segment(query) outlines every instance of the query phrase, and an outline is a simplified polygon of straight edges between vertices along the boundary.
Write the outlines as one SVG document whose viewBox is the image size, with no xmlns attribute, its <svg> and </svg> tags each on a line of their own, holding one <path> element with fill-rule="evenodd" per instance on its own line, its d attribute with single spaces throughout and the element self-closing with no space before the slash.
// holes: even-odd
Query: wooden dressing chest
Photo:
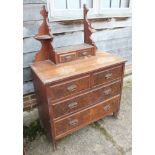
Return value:
<svg viewBox="0 0 155 155">
<path fill-rule="evenodd" d="M 41 38 L 40 36 L 35 38 L 42 42 L 42 48 L 39 54 L 35 58 L 35 62 L 31 66 L 33 77 L 34 85 L 36 93 L 38 105 L 40 118 L 45 129 L 47 133 L 52 140 L 54 149 L 56 148 L 56 140 L 57 140 L 81 128 L 110 114 L 117 116 L 120 108 L 120 103 L 124 72 L 125 63 L 124 59 L 102 51 L 96 48 L 96 46 L 85 37 L 85 41 L 84 44 L 73 46 L 63 48 L 55 49 L 48 43 L 52 40 L 50 37 L 45 37 Z M 42 11 L 43 16 L 47 17 L 46 11 L 44 7 Z M 42 26 L 45 30 L 46 17 Z M 84 31 L 88 31 L 86 27 L 84 27 Z M 52 51 L 56 51 L 56 56 Z M 40 28 L 39 32 L 44 31 Z M 46 51 L 51 51 L 51 54 Z M 86 9 L 84 5 L 84 12 Z M 46 31 L 43 32 L 47 35 Z"/>
</svg>

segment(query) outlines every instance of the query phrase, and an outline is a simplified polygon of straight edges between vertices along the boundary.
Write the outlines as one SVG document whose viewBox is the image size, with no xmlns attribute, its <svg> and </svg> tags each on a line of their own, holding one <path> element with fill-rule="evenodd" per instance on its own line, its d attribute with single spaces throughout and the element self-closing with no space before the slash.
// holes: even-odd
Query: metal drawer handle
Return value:
<svg viewBox="0 0 155 155">
<path fill-rule="evenodd" d="M 107 111 L 109 111 L 111 107 L 110 105 L 106 105 L 105 107 L 104 105 L 104 110 Z"/>
<path fill-rule="evenodd" d="M 74 126 L 78 124 L 78 120 L 76 119 L 69 121 L 69 125 Z"/>
<path fill-rule="evenodd" d="M 111 78 L 112 74 L 113 73 L 107 73 L 105 76 L 106 80 L 107 79 Z"/>
<path fill-rule="evenodd" d="M 67 58 L 67 60 L 72 58 L 72 56 L 70 55 L 64 57 L 66 60 Z"/>
<path fill-rule="evenodd" d="M 85 56 L 89 53 L 87 52 L 82 52 L 82 55 Z"/>
<path fill-rule="evenodd" d="M 78 86 L 74 84 L 69 86 L 68 85 L 67 90 L 70 92 L 75 91 L 77 87 Z"/>
<path fill-rule="evenodd" d="M 106 95 L 110 95 L 112 91 L 110 87 L 109 89 L 105 90 L 104 93 Z"/>
<path fill-rule="evenodd" d="M 77 102 L 73 102 L 69 104 L 68 103 L 68 107 L 71 109 L 75 108 L 76 106 L 77 108 L 78 103 Z"/>
</svg>

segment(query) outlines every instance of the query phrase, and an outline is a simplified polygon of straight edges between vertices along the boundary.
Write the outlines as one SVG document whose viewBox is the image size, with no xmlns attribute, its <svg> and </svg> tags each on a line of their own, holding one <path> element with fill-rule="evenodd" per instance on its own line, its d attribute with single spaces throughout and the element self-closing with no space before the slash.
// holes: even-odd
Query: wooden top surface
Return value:
<svg viewBox="0 0 155 155">
<path fill-rule="evenodd" d="M 85 58 L 81 59 L 66 63 L 57 64 L 57 65 L 48 60 L 44 61 L 37 62 L 33 64 L 31 64 L 31 68 L 45 85 L 46 84 L 56 81 L 71 77 L 77 75 L 91 72 L 92 71 L 102 68 L 110 66 L 117 64 L 119 64 L 126 61 L 126 60 L 122 58 L 106 52 L 100 51 L 102 50 L 97 50 L 96 52 L 96 56 L 92 56 L 88 58 Z"/>
<path fill-rule="evenodd" d="M 57 48 L 55 50 L 56 53 L 63 53 L 67 52 L 80 50 L 83 49 L 91 48 L 94 46 L 84 43 L 82 44 L 81 44 L 69 46 Z"/>
</svg>

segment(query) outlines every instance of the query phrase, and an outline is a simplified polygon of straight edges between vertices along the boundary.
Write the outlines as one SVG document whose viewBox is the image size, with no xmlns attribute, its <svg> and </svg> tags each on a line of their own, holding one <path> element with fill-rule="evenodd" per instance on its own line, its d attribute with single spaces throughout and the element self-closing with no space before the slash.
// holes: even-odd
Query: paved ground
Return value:
<svg viewBox="0 0 155 155">
<path fill-rule="evenodd" d="M 120 112 L 118 119 L 113 118 L 115 117 L 109 116 L 84 128 L 58 141 L 58 150 L 54 152 L 53 151 L 51 143 L 49 142 L 45 136 L 46 135 L 39 136 L 33 141 L 28 143 L 26 147 L 27 155 L 131 155 L 132 153 L 132 120 L 131 116 L 132 110 L 132 99 L 131 92 L 132 94 L 131 80 L 131 76 L 128 76 L 125 80 L 123 89 L 123 93 Z"/>
</svg>

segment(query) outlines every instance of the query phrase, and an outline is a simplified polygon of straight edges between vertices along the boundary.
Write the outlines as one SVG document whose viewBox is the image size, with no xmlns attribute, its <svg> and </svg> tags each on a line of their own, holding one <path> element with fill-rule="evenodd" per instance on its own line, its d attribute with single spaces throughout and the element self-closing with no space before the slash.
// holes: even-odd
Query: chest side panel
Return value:
<svg viewBox="0 0 155 155">
<path fill-rule="evenodd" d="M 36 95 L 38 106 L 39 117 L 44 128 L 49 138 L 50 137 L 52 136 L 51 131 L 50 116 L 48 104 L 48 100 L 46 92 L 46 88 L 35 74 L 36 73 L 32 72 L 34 85 L 35 90 L 36 94 Z"/>
</svg>

